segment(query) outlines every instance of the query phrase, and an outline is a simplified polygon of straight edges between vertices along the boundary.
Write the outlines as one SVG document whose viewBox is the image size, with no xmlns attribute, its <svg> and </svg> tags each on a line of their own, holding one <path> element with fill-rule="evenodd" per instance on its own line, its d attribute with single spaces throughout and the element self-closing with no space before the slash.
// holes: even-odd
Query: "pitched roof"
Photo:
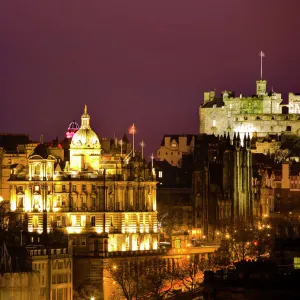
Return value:
<svg viewBox="0 0 300 300">
<path fill-rule="evenodd" d="M 166 137 L 170 137 L 171 142 L 173 140 L 175 140 L 179 145 L 179 138 L 182 137 L 187 137 L 187 145 L 190 145 L 192 140 L 192 139 L 196 137 L 196 135 L 192 134 L 180 134 L 182 135 L 174 134 L 168 134 L 164 135 L 164 136 L 162 140 L 161 145 L 161 146 L 165 146 L 165 139 Z"/>
</svg>

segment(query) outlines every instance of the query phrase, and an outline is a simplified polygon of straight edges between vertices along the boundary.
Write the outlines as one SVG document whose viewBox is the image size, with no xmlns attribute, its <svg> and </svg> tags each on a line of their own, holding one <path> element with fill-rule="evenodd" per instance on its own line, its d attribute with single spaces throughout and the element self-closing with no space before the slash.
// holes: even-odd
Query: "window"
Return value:
<svg viewBox="0 0 300 300">
<path fill-rule="evenodd" d="M 300 257 L 294 257 L 294 269 L 300 269 Z"/>
<path fill-rule="evenodd" d="M 52 284 L 56 284 L 56 275 L 52 275 Z"/>
<path fill-rule="evenodd" d="M 92 227 L 96 226 L 95 225 L 95 216 L 91 216 L 91 221 L 90 222 Z"/>
<path fill-rule="evenodd" d="M 159 171 L 158 173 L 158 177 L 161 178 L 162 178 L 163 173 L 161 172 L 163 171 Z"/>
<path fill-rule="evenodd" d="M 81 215 L 81 227 L 85 227 L 86 225 L 86 215 Z"/>
<path fill-rule="evenodd" d="M 37 185 L 35 186 L 34 187 L 34 191 L 37 192 L 40 190 L 39 186 Z"/>
<path fill-rule="evenodd" d="M 216 125 L 216 120 L 213 120 L 213 127 L 217 126 Z"/>
<path fill-rule="evenodd" d="M 173 155 L 173 152 L 171 152 L 171 155 Z"/>
<path fill-rule="evenodd" d="M 18 186 L 17 188 L 17 192 L 23 192 L 23 186 Z"/>
<path fill-rule="evenodd" d="M 64 227 L 66 227 L 66 216 L 62 216 L 61 226 L 62 225 Z"/>
<path fill-rule="evenodd" d="M 73 192 L 76 192 L 76 185 L 73 185 L 72 188 Z"/>
<path fill-rule="evenodd" d="M 81 197 L 82 207 L 86 207 L 86 197 Z"/>
<path fill-rule="evenodd" d="M 86 185 L 84 183 L 82 186 L 82 191 L 85 192 L 86 190 Z"/>
<path fill-rule="evenodd" d="M 59 196 L 61 195 L 57 196 L 56 207 L 60 207 L 61 205 L 61 196 Z"/>
<path fill-rule="evenodd" d="M 288 132 L 292 131 L 292 127 L 291 126 L 287 126 L 286 129 L 286 131 L 290 131 Z"/>
<path fill-rule="evenodd" d="M 80 238 L 80 245 L 81 247 L 85 247 L 86 245 L 86 238 L 82 238 L 84 237 Z"/>
<path fill-rule="evenodd" d="M 249 119 L 245 116 L 244 119 L 245 120 Z"/>
<path fill-rule="evenodd" d="M 71 218 L 71 222 L 72 226 L 76 226 L 76 215 L 72 215 Z"/>
<path fill-rule="evenodd" d="M 66 192 L 66 186 L 64 185 L 62 185 L 62 192 Z"/>
<path fill-rule="evenodd" d="M 52 300 L 57 300 L 56 295 L 56 289 L 52 289 Z"/>
<path fill-rule="evenodd" d="M 96 191 L 96 185 L 92 185 L 92 191 Z"/>
<path fill-rule="evenodd" d="M 38 216 L 33 216 L 32 219 L 32 223 L 33 227 L 38 227 L 39 221 L 39 220 Z"/>
</svg>

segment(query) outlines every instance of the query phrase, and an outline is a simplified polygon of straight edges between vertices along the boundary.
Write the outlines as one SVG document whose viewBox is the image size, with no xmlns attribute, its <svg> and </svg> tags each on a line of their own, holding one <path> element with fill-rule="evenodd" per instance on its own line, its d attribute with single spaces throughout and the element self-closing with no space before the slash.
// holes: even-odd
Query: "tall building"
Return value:
<svg viewBox="0 0 300 300">
<path fill-rule="evenodd" d="M 283 100 L 281 94 L 274 91 L 267 92 L 267 80 L 258 80 L 256 83 L 256 94 L 247 98 L 241 94 L 239 97 L 236 97 L 234 92 L 228 91 L 222 92 L 221 96 L 217 97 L 215 91 L 204 92 L 204 102 L 200 106 L 199 110 L 200 122 L 200 133 L 220 135 L 227 131 L 233 139 L 234 132 L 239 132 L 242 140 L 244 135 L 249 133 L 250 137 L 255 136 L 265 136 L 269 134 L 273 134 L 292 133 L 298 136 L 300 135 L 300 124 L 299 120 L 300 104 L 300 95 L 289 93 L 289 104 L 282 104 Z"/>
<path fill-rule="evenodd" d="M 254 207 L 256 207 L 256 203 L 253 198 L 252 191 L 252 154 L 250 148 L 250 136 L 244 137 L 243 146 L 239 134 L 234 136 L 232 145 L 229 135 L 217 137 L 214 135 L 203 134 L 196 137 L 195 142 L 193 184 L 193 198 L 194 212 L 193 225 L 195 233 L 195 239 L 202 238 L 212 240 L 216 239 L 216 234 L 232 230 L 239 227 L 243 222 L 243 226 L 251 226 L 253 222 Z"/>
</svg>

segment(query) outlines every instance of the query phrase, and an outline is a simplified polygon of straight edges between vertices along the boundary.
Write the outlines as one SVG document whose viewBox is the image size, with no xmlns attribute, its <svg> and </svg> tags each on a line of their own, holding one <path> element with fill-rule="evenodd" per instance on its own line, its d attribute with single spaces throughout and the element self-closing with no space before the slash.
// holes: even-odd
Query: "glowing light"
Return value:
<svg viewBox="0 0 300 300">
<path fill-rule="evenodd" d="M 2 202 L 4 200 L 2 196 L 0 196 L 0 202 Z"/>
<path fill-rule="evenodd" d="M 97 226 L 96 231 L 98 234 L 103 233 L 103 229 L 98 227 Z"/>
<path fill-rule="evenodd" d="M 82 229 L 81 227 L 77 227 L 69 226 L 71 227 L 67 227 L 67 232 L 70 234 L 74 234 L 74 233 L 78 234 L 81 233 Z"/>
<path fill-rule="evenodd" d="M 117 268 L 116 264 L 115 266 L 114 264 L 113 269 L 116 270 Z"/>
</svg>

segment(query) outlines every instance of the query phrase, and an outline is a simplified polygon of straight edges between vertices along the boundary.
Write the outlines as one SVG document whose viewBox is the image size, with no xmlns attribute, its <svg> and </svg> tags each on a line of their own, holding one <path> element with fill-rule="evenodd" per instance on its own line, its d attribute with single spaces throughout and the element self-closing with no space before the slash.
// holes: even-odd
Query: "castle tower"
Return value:
<svg viewBox="0 0 300 300">
<path fill-rule="evenodd" d="M 265 80 L 257 80 L 256 83 L 256 94 L 259 95 L 265 95 L 267 90 L 267 81 Z"/>
</svg>

